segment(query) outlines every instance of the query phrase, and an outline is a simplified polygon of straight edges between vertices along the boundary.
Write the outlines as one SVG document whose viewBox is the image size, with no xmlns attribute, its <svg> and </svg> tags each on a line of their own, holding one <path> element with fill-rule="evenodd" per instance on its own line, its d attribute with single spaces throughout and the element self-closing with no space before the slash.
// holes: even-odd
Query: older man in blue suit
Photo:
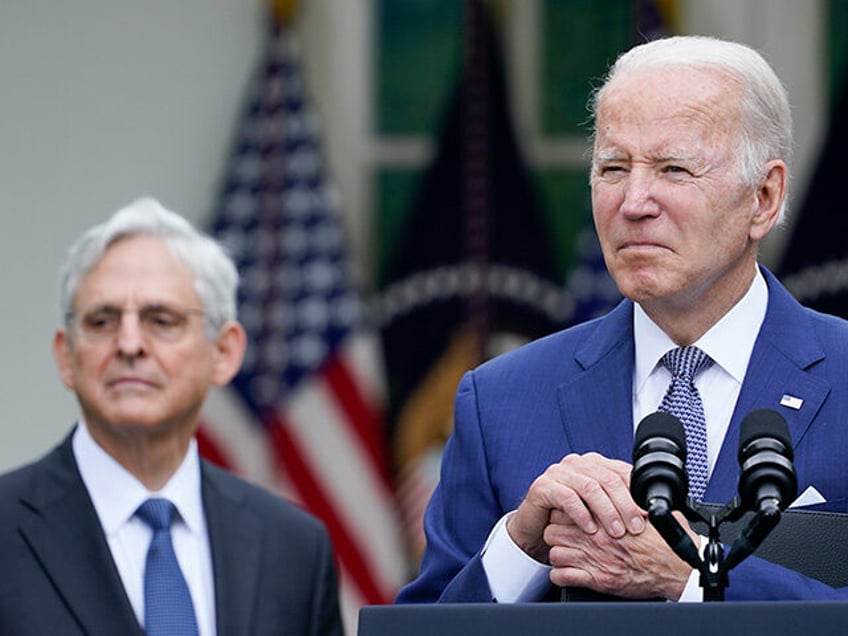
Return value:
<svg viewBox="0 0 848 636">
<path fill-rule="evenodd" d="M 693 381 L 706 443 L 701 442 L 705 488 L 696 497 L 723 504 L 736 493 L 740 421 L 755 408 L 776 409 L 788 421 L 802 501 L 830 511 L 848 512 L 848 392 L 843 387 L 848 369 L 848 322 L 802 308 L 757 260 L 758 244 L 784 217 L 791 144 L 791 119 L 787 96 L 778 78 L 760 55 L 745 45 L 701 37 L 673 37 L 641 45 L 620 56 L 592 101 L 595 125 L 591 178 L 593 216 L 607 266 L 626 299 L 608 315 L 537 341 L 483 364 L 463 377 L 456 396 L 455 431 L 445 451 L 440 484 L 426 513 L 427 547 L 418 578 L 401 591 L 397 602 L 542 600 L 556 593 L 558 586 L 575 586 L 628 598 L 701 599 L 697 572 L 671 551 L 630 495 L 631 455 L 636 425 L 660 406 L 674 385 L 668 352 L 698 355 L 703 362 Z M 733 570 L 727 599 L 787 599 L 840 598 L 847 594 L 752 556 Z"/>
</svg>

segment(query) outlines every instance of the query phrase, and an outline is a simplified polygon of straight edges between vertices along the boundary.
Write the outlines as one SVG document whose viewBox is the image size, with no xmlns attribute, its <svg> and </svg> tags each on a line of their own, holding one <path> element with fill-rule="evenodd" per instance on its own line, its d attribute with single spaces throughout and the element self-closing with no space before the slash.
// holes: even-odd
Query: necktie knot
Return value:
<svg viewBox="0 0 848 636">
<path fill-rule="evenodd" d="M 665 354 L 662 358 L 663 365 L 671 372 L 675 379 L 681 378 L 693 383 L 697 373 L 711 365 L 713 361 L 707 354 L 697 347 L 691 345 L 673 349 Z"/>
<path fill-rule="evenodd" d="M 143 503 L 137 510 L 137 516 L 155 531 L 159 531 L 169 529 L 172 523 L 175 510 L 174 504 L 169 500 L 162 498 L 150 498 Z"/>
</svg>

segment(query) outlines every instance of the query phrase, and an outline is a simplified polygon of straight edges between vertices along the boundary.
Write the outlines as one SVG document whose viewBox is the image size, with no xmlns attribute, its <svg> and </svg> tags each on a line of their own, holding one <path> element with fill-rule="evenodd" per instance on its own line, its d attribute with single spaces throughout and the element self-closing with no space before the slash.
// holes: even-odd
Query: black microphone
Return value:
<svg viewBox="0 0 848 636">
<path fill-rule="evenodd" d="M 751 411 L 743 420 L 741 424 L 738 457 L 741 468 L 738 489 L 743 507 L 756 512 L 774 512 L 785 509 L 797 495 L 797 478 L 793 463 L 794 453 L 792 448 L 788 426 L 784 418 L 777 412 L 767 409 Z"/>
<path fill-rule="evenodd" d="M 637 505 L 648 511 L 649 520 L 673 551 L 694 568 L 701 570 L 702 564 L 698 551 L 691 539 L 673 516 L 671 511 L 685 508 L 688 491 L 688 479 L 685 467 L 686 451 L 686 441 L 683 426 L 677 418 L 670 414 L 662 412 L 655 412 L 645 417 L 638 426 L 635 436 L 633 456 L 634 465 L 631 477 L 631 493 Z"/>
<path fill-rule="evenodd" d="M 633 469 L 631 477 L 631 494 L 638 505 L 651 513 L 661 513 L 665 510 L 682 509 L 685 503 L 688 492 L 688 479 L 685 467 L 686 451 L 686 441 L 684 429 L 679 420 L 669 413 L 655 412 L 645 417 L 638 426 L 635 436 L 633 455 Z"/>
</svg>

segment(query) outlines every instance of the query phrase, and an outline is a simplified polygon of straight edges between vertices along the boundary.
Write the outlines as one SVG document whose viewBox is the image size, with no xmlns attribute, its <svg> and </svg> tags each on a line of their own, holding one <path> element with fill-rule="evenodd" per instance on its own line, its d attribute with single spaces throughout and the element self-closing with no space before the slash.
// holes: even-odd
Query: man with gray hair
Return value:
<svg viewBox="0 0 848 636">
<path fill-rule="evenodd" d="M 641 44 L 620 56 L 591 102 L 594 124 L 591 182 L 593 217 L 607 267 L 625 299 L 606 316 L 546 337 L 486 363 L 464 375 L 456 395 L 454 432 L 444 454 L 440 483 L 424 516 L 427 547 L 418 578 L 401 591 L 397 602 L 528 601 L 559 598 L 559 587 L 578 587 L 629 599 L 701 600 L 697 570 L 673 553 L 630 494 L 631 458 L 636 425 L 656 411 L 685 415 L 689 496 L 705 502 L 728 503 L 737 491 L 737 444 L 742 419 L 757 408 L 776 411 L 788 422 L 801 501 L 823 511 L 848 512 L 848 396 L 844 379 L 848 364 L 848 322 L 801 307 L 757 259 L 758 245 L 783 217 L 789 179 L 791 120 L 787 96 L 776 74 L 756 51 L 739 43 L 688 35 Z M 846 598 L 847 593 L 752 556 L 733 569 L 727 600 Z M 695 546 L 702 540 L 687 528 Z"/>
<path fill-rule="evenodd" d="M 61 300 L 64 323 L 55 333 L 53 351 L 63 384 L 76 395 L 82 414 L 68 438 L 41 460 L 0 477 L 0 559 L 5 573 L 0 584 L 0 634 L 123 635 L 342 634 L 335 568 L 329 537 L 321 524 L 306 512 L 201 460 L 194 437 L 204 399 L 210 387 L 226 385 L 240 369 L 247 337 L 236 317 L 237 269 L 218 243 L 151 198 L 137 200 L 81 236 L 72 247 L 61 276 Z"/>
</svg>

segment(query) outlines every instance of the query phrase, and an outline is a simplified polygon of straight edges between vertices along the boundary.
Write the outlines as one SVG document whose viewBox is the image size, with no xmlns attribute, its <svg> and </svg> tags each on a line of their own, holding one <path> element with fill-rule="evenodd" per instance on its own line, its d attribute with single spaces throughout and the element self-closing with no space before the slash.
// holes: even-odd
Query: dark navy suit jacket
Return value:
<svg viewBox="0 0 848 636">
<path fill-rule="evenodd" d="M 92 503 L 77 468 L 69 437 L 41 460 L 0 477 L 0 634 L 12 636 L 130 636 L 143 634 L 128 599 Z M 321 523 L 294 506 L 203 461 L 201 485 L 213 561 L 217 630 L 218 636 L 342 635 L 334 561 L 329 539 Z"/>
<path fill-rule="evenodd" d="M 567 454 L 595 451 L 607 457 L 631 461 L 633 443 L 632 376 L 634 365 L 633 304 L 625 300 L 606 316 L 548 336 L 487 362 L 464 376 L 458 388 L 455 406 L 455 430 L 445 449 L 440 483 L 424 516 L 427 545 L 418 578 L 400 591 L 398 602 L 463 602 L 492 600 L 479 553 L 490 531 L 505 513 L 516 508 L 534 479 Z M 769 271 L 762 269 L 769 289 L 768 307 L 728 430 L 703 499 L 724 504 L 736 494 L 739 469 L 737 453 L 740 422 L 752 409 L 767 408 L 777 410 L 787 420 L 794 448 L 800 493 L 812 485 L 828 500 L 815 508 L 848 513 L 848 321 L 811 311 L 796 302 Z M 726 600 L 848 598 L 848 590 L 836 590 L 752 556 L 731 571 Z M 798 410 L 780 405 L 785 394 L 804 401 Z"/>
</svg>

